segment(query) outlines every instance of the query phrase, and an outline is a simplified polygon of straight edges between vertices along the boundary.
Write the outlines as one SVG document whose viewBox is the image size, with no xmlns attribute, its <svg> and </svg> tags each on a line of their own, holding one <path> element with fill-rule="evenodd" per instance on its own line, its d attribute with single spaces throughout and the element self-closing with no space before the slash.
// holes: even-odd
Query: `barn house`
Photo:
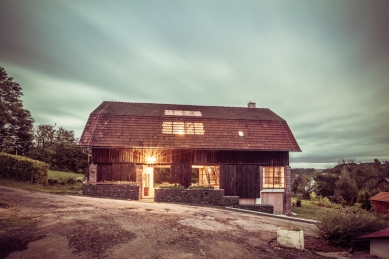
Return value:
<svg viewBox="0 0 389 259">
<path fill-rule="evenodd" d="M 214 190 L 223 190 L 222 196 L 230 197 L 238 197 L 240 204 L 270 204 L 274 206 L 274 213 L 283 214 L 290 213 L 291 184 L 290 179 L 289 152 L 301 151 L 286 121 L 267 108 L 256 108 L 254 103 L 249 102 L 248 107 L 230 107 L 118 102 L 103 102 L 91 113 L 78 145 L 90 154 L 90 160 L 88 184 L 106 186 L 131 184 L 140 190 L 133 199 L 154 198 L 160 202 L 161 189 L 180 187 L 184 189 L 210 187 Z"/>
</svg>

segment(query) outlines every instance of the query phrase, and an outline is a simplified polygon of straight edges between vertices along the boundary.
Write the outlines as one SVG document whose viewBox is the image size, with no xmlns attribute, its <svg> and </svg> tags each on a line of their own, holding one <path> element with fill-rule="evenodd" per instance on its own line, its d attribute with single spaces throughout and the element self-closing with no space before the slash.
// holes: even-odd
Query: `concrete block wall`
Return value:
<svg viewBox="0 0 389 259">
<path fill-rule="evenodd" d="M 262 212 L 267 213 L 274 214 L 274 209 L 273 205 L 267 204 L 241 204 L 239 205 L 235 205 L 232 207 L 247 210 Z"/>
<path fill-rule="evenodd" d="M 83 194 L 89 196 L 99 197 L 112 198 L 120 199 L 139 200 L 139 186 L 136 184 L 96 184 L 98 185 L 90 184 L 86 184 L 84 185 L 83 186 Z"/>
</svg>

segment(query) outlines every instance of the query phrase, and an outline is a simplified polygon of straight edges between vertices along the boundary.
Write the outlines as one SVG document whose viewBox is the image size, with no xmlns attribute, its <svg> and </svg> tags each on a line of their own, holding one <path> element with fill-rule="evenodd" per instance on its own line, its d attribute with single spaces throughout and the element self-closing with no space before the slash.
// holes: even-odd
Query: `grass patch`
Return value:
<svg viewBox="0 0 389 259">
<path fill-rule="evenodd" d="M 334 209 L 330 208 L 325 208 L 318 205 L 317 206 L 317 202 L 313 202 L 312 204 L 310 200 L 301 200 L 301 207 L 292 207 L 292 212 L 297 214 L 298 215 L 293 217 L 305 218 L 309 219 L 318 220 L 319 216 L 323 213 L 328 213 L 326 212 L 334 211 Z M 296 202 L 298 198 L 294 197 L 293 196 L 292 201 Z"/>
<path fill-rule="evenodd" d="M 48 178 L 57 179 L 59 180 L 61 178 L 65 179 L 68 178 L 84 178 L 84 175 L 82 174 L 78 174 L 71 172 L 64 172 L 60 171 L 48 170 Z"/>
<path fill-rule="evenodd" d="M 82 180 L 85 176 L 82 174 L 78 174 L 74 173 L 57 171 L 49 170 L 48 173 L 48 179 L 51 180 L 51 184 L 40 185 L 36 184 L 32 184 L 29 182 L 20 182 L 8 179 L 0 179 L 0 185 L 8 186 L 9 187 L 23 189 L 32 191 L 36 191 L 48 193 L 63 194 L 77 194 L 82 188 Z M 77 181 L 78 178 L 81 181 Z"/>
</svg>

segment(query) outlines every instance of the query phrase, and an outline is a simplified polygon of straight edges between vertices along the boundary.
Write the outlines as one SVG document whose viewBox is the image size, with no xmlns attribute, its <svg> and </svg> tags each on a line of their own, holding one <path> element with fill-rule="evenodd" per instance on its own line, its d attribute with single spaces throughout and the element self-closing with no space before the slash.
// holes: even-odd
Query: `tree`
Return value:
<svg viewBox="0 0 389 259">
<path fill-rule="evenodd" d="M 320 174 L 315 177 L 316 185 L 316 194 L 324 197 L 329 196 L 333 196 L 334 194 L 335 186 L 335 182 L 339 179 L 339 175 L 331 173 L 327 173 L 323 174 Z"/>
<path fill-rule="evenodd" d="M 23 154 L 27 154 L 32 143 L 33 136 L 32 131 L 34 121 L 29 111 L 23 108 L 23 104 L 21 99 L 22 93 L 20 85 L 12 80 L 14 79 L 8 76 L 4 68 L 0 66 L 0 150 L 7 152 L 14 152 Z"/>
<path fill-rule="evenodd" d="M 314 179 L 313 181 L 314 175 L 310 175 L 306 173 L 301 173 L 303 174 L 299 174 L 295 179 L 292 185 L 292 191 L 293 191 L 295 195 L 300 194 L 302 195 L 302 198 L 307 199 L 310 197 L 310 194 L 313 190 L 314 192 Z"/>
<path fill-rule="evenodd" d="M 29 155 L 31 158 L 45 162 L 49 164 L 51 169 L 76 172 L 79 173 L 83 173 L 87 167 L 87 157 L 77 145 L 78 140 L 74 137 L 74 131 L 60 127 L 56 130 L 56 125 L 44 124 L 40 124 L 34 128 L 34 144 Z"/>
<path fill-rule="evenodd" d="M 345 200 L 351 205 L 355 202 L 357 197 L 358 191 L 358 189 L 356 181 L 352 178 L 351 178 L 347 168 L 343 167 L 340 178 L 335 184 L 335 190 L 334 192 L 335 196 L 339 196 L 343 198 Z"/>
</svg>

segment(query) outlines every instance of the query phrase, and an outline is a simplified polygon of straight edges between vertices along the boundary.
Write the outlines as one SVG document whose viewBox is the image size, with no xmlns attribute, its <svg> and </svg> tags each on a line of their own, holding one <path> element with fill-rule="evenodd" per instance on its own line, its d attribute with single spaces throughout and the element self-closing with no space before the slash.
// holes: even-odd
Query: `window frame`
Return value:
<svg viewBox="0 0 389 259">
<path fill-rule="evenodd" d="M 263 183 L 263 189 L 284 189 L 285 187 L 285 167 L 283 166 L 263 166 L 263 173 L 262 177 Z"/>
</svg>

